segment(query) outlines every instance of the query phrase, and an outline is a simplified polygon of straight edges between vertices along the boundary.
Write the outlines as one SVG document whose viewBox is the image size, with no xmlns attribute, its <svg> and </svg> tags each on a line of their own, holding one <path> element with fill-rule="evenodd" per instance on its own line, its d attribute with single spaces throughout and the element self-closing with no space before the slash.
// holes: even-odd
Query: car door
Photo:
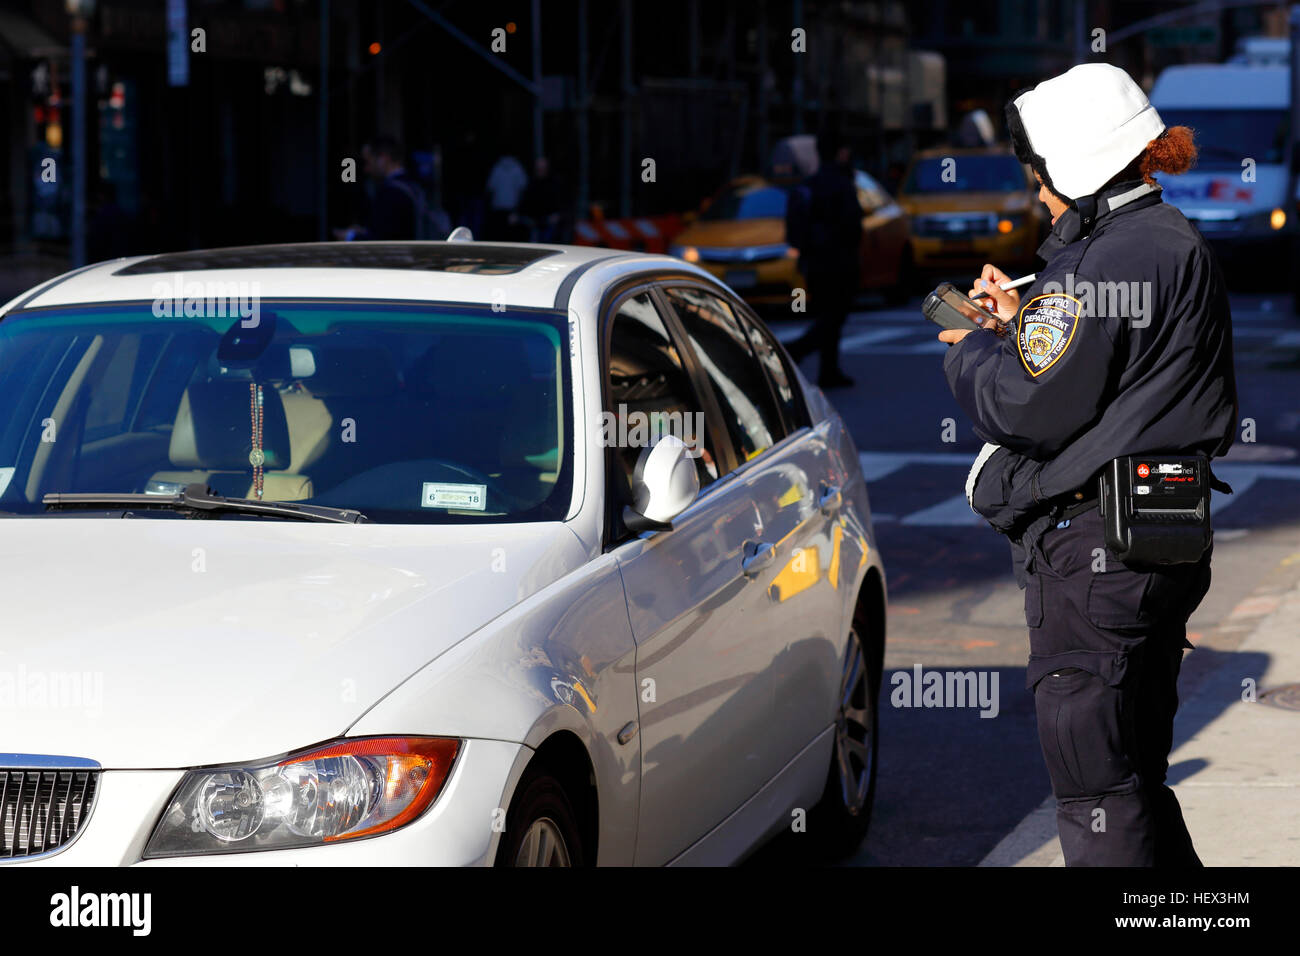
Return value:
<svg viewBox="0 0 1300 956">
<path fill-rule="evenodd" d="M 795 384 L 776 347 L 739 302 L 699 286 L 675 285 L 664 290 L 724 417 L 732 442 L 744 460 L 732 478 L 756 509 L 763 530 L 758 542 L 771 556 L 765 569 L 752 573 L 747 640 L 770 653 L 775 706 L 763 722 L 762 733 L 776 745 L 784 764 L 831 724 L 840 674 L 842 620 L 838 556 L 843 529 L 837 520 L 842 494 L 825 427 L 811 428 Z"/>
<path fill-rule="evenodd" d="M 779 747 L 760 731 L 770 722 L 772 646 L 752 638 L 754 621 L 765 604 L 764 584 L 751 581 L 745 566 L 764 530 L 747 486 L 728 477 L 736 460 L 715 408 L 699 382 L 655 295 L 644 288 L 613 303 L 604 344 L 607 390 L 604 421 L 607 467 L 611 480 L 610 541 L 622 575 L 637 653 L 642 780 L 636 862 L 642 865 L 664 864 L 708 833 L 761 787 L 781 763 Z M 693 434 L 677 436 L 699 450 L 700 494 L 668 531 L 629 536 L 619 522 L 628 476 L 648 436 L 647 420 L 687 422 Z"/>
</svg>

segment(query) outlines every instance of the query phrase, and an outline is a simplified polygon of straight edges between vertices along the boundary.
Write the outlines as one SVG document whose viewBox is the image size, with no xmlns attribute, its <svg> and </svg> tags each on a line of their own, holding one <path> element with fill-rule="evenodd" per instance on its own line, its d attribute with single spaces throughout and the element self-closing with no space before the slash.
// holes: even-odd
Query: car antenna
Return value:
<svg viewBox="0 0 1300 956">
<path fill-rule="evenodd" d="M 458 226 L 448 235 L 446 241 L 451 242 L 473 242 L 474 238 L 470 229 L 465 226 Z"/>
</svg>

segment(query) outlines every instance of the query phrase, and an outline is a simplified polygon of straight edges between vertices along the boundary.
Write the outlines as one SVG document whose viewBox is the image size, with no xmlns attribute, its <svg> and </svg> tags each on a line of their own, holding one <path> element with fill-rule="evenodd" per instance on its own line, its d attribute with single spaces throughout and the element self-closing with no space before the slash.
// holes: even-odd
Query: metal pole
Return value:
<svg viewBox="0 0 1300 956">
<path fill-rule="evenodd" d="M 768 38 L 766 17 L 767 9 L 766 0 L 760 0 L 757 30 L 758 57 L 757 122 L 757 161 L 760 169 L 767 170 L 769 161 L 768 152 L 768 101 L 766 80 L 768 71 Z"/>
<path fill-rule="evenodd" d="M 700 62 L 700 41 L 698 0 L 689 0 L 688 9 L 688 54 L 690 77 L 693 79 L 698 77 Z"/>
<path fill-rule="evenodd" d="M 542 96 L 541 35 L 541 0 L 532 0 L 531 5 L 533 80 L 533 146 L 534 160 L 544 155 L 544 142 Z"/>
<path fill-rule="evenodd" d="M 1086 0 L 1075 0 L 1074 14 L 1075 24 L 1074 34 L 1075 46 L 1075 54 L 1074 61 L 1076 65 L 1084 63 L 1087 59 L 1087 44 L 1085 39 L 1086 29 Z"/>
<path fill-rule="evenodd" d="M 577 109 L 578 169 L 577 219 L 585 219 L 588 215 L 590 198 L 589 185 L 589 123 L 588 108 L 589 104 L 588 81 L 588 0 L 578 0 L 578 50 L 576 103 Z"/>
<path fill-rule="evenodd" d="M 328 179 L 332 174 L 329 152 L 328 123 L 329 107 L 330 4 L 330 0 L 321 0 L 319 28 L 320 57 L 319 72 L 318 131 L 318 192 L 317 196 L 318 240 L 325 241 L 328 237 Z"/>
<path fill-rule="evenodd" d="M 803 66 L 806 53 L 794 55 L 792 100 L 793 106 L 793 132 L 797 135 L 804 133 L 804 89 Z M 793 27 L 806 29 L 803 18 L 803 5 L 802 0 L 793 0 Z"/>
<path fill-rule="evenodd" d="M 632 86 L 632 12 L 630 0 L 621 0 L 620 16 L 621 20 L 622 100 L 620 215 L 625 218 L 630 217 L 632 213 L 631 185 L 632 169 L 632 129 L 631 116 Z"/>
<path fill-rule="evenodd" d="M 85 43 L 86 21 L 78 16 L 72 23 L 72 91 L 73 101 L 71 158 L 73 179 L 70 266 L 76 268 L 86 264 L 86 167 L 89 160 L 86 137 L 86 104 Z"/>
</svg>

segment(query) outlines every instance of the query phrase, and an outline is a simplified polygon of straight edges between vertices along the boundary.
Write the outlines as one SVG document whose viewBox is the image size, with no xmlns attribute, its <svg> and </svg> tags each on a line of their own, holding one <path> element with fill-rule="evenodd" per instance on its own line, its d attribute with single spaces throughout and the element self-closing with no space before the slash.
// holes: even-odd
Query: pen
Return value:
<svg viewBox="0 0 1300 956">
<path fill-rule="evenodd" d="M 1007 291 L 1021 287 L 1030 284 L 1037 279 L 1036 273 L 1024 276 L 1018 279 L 1008 281 L 999 285 L 1000 290 Z M 988 296 L 989 292 L 979 292 L 971 297 L 974 301 Z"/>
</svg>

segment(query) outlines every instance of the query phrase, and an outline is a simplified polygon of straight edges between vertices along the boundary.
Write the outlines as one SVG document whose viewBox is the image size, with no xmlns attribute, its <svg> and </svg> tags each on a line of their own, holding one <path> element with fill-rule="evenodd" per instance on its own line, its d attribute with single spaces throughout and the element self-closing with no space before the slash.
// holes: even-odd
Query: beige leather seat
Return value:
<svg viewBox="0 0 1300 956">
<path fill-rule="evenodd" d="M 169 460 L 174 469 L 155 473 L 147 490 L 169 493 L 193 482 L 205 483 L 217 493 L 231 497 L 253 496 L 253 470 L 249 458 L 252 446 L 249 382 L 221 380 L 192 384 L 182 396 L 170 439 Z M 263 386 L 262 448 L 264 455 L 263 500 L 293 501 L 310 498 L 314 492 L 310 477 L 285 470 L 292 460 L 289 430 L 280 394 L 273 386 Z"/>
</svg>

